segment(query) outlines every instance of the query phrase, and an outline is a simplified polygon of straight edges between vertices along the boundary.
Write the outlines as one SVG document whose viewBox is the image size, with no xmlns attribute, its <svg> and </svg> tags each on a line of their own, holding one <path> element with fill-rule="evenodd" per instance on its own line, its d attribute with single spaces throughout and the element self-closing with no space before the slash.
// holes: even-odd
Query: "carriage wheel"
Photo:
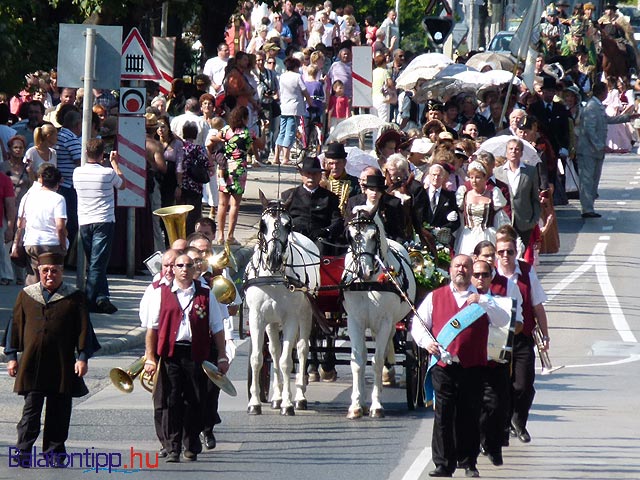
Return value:
<svg viewBox="0 0 640 480">
<path fill-rule="evenodd" d="M 268 403 L 271 377 L 272 358 L 269 351 L 268 344 L 268 337 L 265 332 L 265 337 L 263 345 L 263 363 L 259 373 L 260 399 L 261 403 Z M 250 359 L 252 351 L 252 343 L 249 341 L 249 358 L 248 367 L 247 384 L 248 400 L 250 400 L 251 395 L 252 371 Z"/>
<path fill-rule="evenodd" d="M 426 374 L 427 362 L 427 356 L 425 351 L 417 346 L 414 341 L 407 341 L 406 345 L 405 360 L 406 390 L 408 410 L 414 410 L 417 408 L 423 408 L 425 405 L 424 390 L 424 382 Z"/>
</svg>

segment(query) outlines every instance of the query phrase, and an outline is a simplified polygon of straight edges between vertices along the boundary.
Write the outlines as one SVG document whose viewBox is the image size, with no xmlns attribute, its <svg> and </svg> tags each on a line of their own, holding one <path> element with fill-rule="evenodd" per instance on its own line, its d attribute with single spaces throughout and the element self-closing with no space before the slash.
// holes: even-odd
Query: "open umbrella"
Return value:
<svg viewBox="0 0 640 480">
<path fill-rule="evenodd" d="M 398 77 L 396 81 L 396 87 L 406 90 L 412 89 L 420 78 L 427 80 L 434 78 L 440 71 L 453 62 L 449 57 L 439 53 L 427 53 L 418 56 L 411 61 Z"/>
<path fill-rule="evenodd" d="M 364 168 L 371 166 L 379 169 L 380 168 L 376 157 L 364 151 L 357 147 L 346 147 L 347 155 L 347 160 L 345 169 L 348 174 L 353 176 L 358 177 Z"/>
<path fill-rule="evenodd" d="M 437 74 L 435 78 L 452 77 L 459 73 L 469 71 L 478 71 L 475 69 L 467 65 L 459 63 L 453 63 L 448 65 L 442 70 Z"/>
<path fill-rule="evenodd" d="M 444 101 L 460 92 L 462 88 L 461 82 L 451 77 L 447 78 L 439 78 L 430 80 L 421 85 L 413 98 L 416 103 L 421 104 L 425 103 L 430 100 L 436 100 Z"/>
<path fill-rule="evenodd" d="M 327 139 L 327 143 L 334 141 L 342 142 L 347 139 L 352 138 L 357 138 L 362 134 L 376 130 L 385 123 L 378 116 L 369 114 L 362 114 L 350 117 L 338 124 L 331 133 Z"/>
<path fill-rule="evenodd" d="M 483 150 L 493 154 L 495 156 L 499 156 L 506 157 L 506 147 L 508 142 L 512 140 L 522 140 L 524 147 L 522 161 L 523 162 L 528 165 L 534 166 L 541 162 L 541 160 L 535 148 L 528 142 L 523 140 L 518 137 L 509 135 L 501 135 L 489 139 L 482 143 L 478 149 L 479 150 Z"/>
<path fill-rule="evenodd" d="M 473 55 L 465 64 L 478 70 L 482 70 L 487 65 L 495 70 L 499 69 L 504 70 L 513 70 L 515 63 L 515 59 L 508 55 L 494 52 L 484 52 Z"/>
<path fill-rule="evenodd" d="M 518 77 L 514 77 L 511 71 L 496 69 L 494 69 L 483 73 L 486 83 L 492 85 L 500 85 L 507 84 L 513 80 L 513 85 L 520 85 L 521 81 Z"/>
</svg>

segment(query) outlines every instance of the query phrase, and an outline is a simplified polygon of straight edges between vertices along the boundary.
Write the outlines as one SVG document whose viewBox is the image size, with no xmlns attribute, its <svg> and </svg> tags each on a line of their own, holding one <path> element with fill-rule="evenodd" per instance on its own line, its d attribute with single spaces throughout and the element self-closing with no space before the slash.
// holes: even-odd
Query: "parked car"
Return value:
<svg viewBox="0 0 640 480">
<path fill-rule="evenodd" d="M 491 51 L 501 53 L 510 53 L 510 44 L 513 37 L 515 33 L 514 31 L 499 31 L 491 40 L 488 47 L 487 46 L 487 51 Z"/>
</svg>

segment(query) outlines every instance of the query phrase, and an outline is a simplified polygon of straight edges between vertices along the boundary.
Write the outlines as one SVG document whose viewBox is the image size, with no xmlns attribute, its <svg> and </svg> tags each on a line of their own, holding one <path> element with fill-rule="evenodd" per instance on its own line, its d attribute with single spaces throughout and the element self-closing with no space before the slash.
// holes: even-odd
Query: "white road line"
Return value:
<svg viewBox="0 0 640 480">
<path fill-rule="evenodd" d="M 425 447 L 419 454 L 402 478 L 402 480 L 414 480 L 420 478 L 422 474 L 426 469 L 428 465 L 431 460 L 431 447 Z"/>
<path fill-rule="evenodd" d="M 617 203 L 616 201 L 616 205 L 626 205 L 627 202 L 622 201 L 618 201 Z"/>
<path fill-rule="evenodd" d="M 590 368 L 602 366 L 612 366 L 640 361 L 640 355 L 635 355 L 635 354 L 623 359 L 608 362 L 600 363 L 587 364 L 575 365 L 565 365 L 564 368 Z"/>
<path fill-rule="evenodd" d="M 607 241 L 611 239 L 611 237 L 607 235 L 605 236 L 600 236 L 598 240 L 601 241 Z"/>
<path fill-rule="evenodd" d="M 637 181 L 630 181 L 629 184 L 632 185 L 637 185 L 640 183 Z M 633 177 L 636 178 L 638 177 Z"/>
<path fill-rule="evenodd" d="M 594 257 L 595 269 L 602 292 L 608 306 L 609 311 L 613 324 L 623 341 L 637 343 L 637 339 L 631 330 L 619 302 L 615 291 L 609 277 L 607 268 L 605 252 L 607 247 L 607 243 L 598 243 L 594 249 L 592 257 Z"/>
</svg>

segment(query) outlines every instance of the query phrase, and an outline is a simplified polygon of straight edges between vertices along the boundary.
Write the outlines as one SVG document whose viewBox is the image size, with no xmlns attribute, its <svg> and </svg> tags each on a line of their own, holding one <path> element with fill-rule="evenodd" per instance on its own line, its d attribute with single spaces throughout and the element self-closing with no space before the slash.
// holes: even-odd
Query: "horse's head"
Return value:
<svg viewBox="0 0 640 480">
<path fill-rule="evenodd" d="M 379 228 L 377 224 L 370 215 L 364 212 L 358 212 L 357 216 L 348 223 L 347 232 L 347 236 L 349 244 L 349 249 L 359 278 L 366 281 L 370 281 L 377 269 L 376 260 L 376 256 L 381 254 L 381 236 Z"/>
<path fill-rule="evenodd" d="M 259 245 L 262 255 L 261 261 L 266 268 L 272 272 L 281 271 L 286 260 L 286 254 L 289 234 L 291 233 L 292 223 L 291 217 L 287 210 L 287 206 L 278 200 L 273 202 L 263 202 L 264 210 L 261 217 L 259 232 Z"/>
</svg>

